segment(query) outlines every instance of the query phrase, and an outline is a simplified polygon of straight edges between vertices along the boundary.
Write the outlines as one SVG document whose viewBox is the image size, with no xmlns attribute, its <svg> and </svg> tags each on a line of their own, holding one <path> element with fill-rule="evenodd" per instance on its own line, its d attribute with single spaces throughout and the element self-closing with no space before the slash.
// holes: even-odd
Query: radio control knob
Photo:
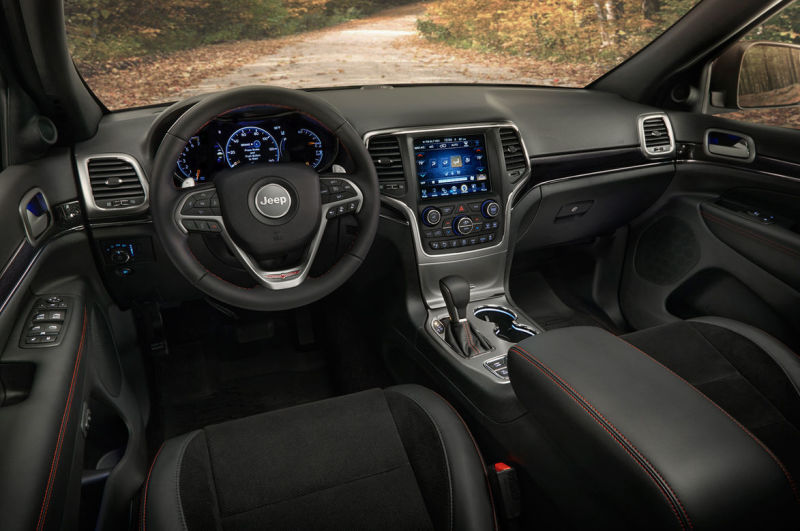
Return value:
<svg viewBox="0 0 800 531">
<path fill-rule="evenodd" d="M 498 202 L 493 200 L 485 200 L 481 207 L 482 214 L 487 218 L 495 218 L 500 212 L 500 206 Z"/>
<path fill-rule="evenodd" d="M 453 221 L 453 229 L 456 234 L 462 235 L 466 235 L 470 234 L 473 230 L 473 221 L 467 216 L 458 216 Z"/>
<path fill-rule="evenodd" d="M 431 227 L 436 226 L 441 222 L 442 216 L 441 211 L 434 207 L 428 207 L 423 211 L 422 215 L 423 223 L 426 225 Z"/>
</svg>

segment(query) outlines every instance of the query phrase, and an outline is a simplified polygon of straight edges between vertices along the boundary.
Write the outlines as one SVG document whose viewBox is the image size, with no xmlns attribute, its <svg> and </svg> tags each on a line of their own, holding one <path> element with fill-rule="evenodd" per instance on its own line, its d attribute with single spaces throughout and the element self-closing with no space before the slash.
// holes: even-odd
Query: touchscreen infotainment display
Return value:
<svg viewBox="0 0 800 531">
<path fill-rule="evenodd" d="M 419 183 L 421 199 L 448 197 L 490 191 L 490 183 L 488 174 L 484 135 L 466 135 L 464 136 L 434 137 L 423 137 L 415 138 L 413 144 L 416 173 Z"/>
</svg>

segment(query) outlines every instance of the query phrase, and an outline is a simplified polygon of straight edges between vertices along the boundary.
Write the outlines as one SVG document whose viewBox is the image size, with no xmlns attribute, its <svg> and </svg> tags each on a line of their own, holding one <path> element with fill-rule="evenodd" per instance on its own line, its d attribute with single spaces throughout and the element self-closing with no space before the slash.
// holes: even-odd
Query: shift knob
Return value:
<svg viewBox="0 0 800 531">
<path fill-rule="evenodd" d="M 467 280 L 459 276 L 452 275 L 440 279 L 439 284 L 451 321 L 455 322 L 467 319 L 467 306 L 470 300 L 470 286 Z"/>
</svg>

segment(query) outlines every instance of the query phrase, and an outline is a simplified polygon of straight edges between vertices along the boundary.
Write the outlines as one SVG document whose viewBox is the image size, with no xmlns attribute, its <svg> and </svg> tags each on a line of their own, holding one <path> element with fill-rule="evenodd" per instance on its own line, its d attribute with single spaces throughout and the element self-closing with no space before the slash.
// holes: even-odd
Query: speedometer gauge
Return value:
<svg viewBox="0 0 800 531">
<path fill-rule="evenodd" d="M 225 154 L 226 162 L 231 169 L 244 163 L 267 162 L 278 162 L 280 158 L 279 148 L 275 138 L 262 128 L 253 126 L 247 126 L 236 130 L 229 138 L 226 144 Z"/>
<path fill-rule="evenodd" d="M 312 131 L 306 128 L 302 128 L 297 131 L 299 138 L 297 150 L 301 160 L 307 165 L 309 165 L 316 169 L 321 165 L 324 157 L 323 143 L 318 135 Z"/>
<path fill-rule="evenodd" d="M 182 176 L 188 179 L 192 179 L 196 182 L 202 180 L 201 175 L 201 171 L 199 167 L 199 153 L 201 145 L 199 136 L 195 136 L 190 138 L 179 155 L 177 162 L 177 166 Z"/>
</svg>

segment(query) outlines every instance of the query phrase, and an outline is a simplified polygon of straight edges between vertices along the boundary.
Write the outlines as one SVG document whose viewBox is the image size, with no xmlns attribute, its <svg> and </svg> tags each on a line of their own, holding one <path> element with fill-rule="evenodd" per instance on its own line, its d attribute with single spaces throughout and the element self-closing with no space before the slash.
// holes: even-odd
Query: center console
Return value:
<svg viewBox="0 0 800 531">
<path fill-rule="evenodd" d="M 521 340 L 539 333 L 541 329 L 512 304 L 506 292 L 506 274 L 509 264 L 511 243 L 509 238 L 511 205 L 531 174 L 530 161 L 519 131 L 512 122 L 499 122 L 377 131 L 366 134 L 365 140 L 378 172 L 383 204 L 403 214 L 413 237 L 420 291 L 428 314 L 424 329 L 430 344 L 467 378 L 484 381 L 490 384 L 508 384 L 507 353 L 509 348 Z M 456 279 L 449 286 L 461 286 L 456 298 L 464 304 L 455 310 L 447 279 Z"/>
</svg>

